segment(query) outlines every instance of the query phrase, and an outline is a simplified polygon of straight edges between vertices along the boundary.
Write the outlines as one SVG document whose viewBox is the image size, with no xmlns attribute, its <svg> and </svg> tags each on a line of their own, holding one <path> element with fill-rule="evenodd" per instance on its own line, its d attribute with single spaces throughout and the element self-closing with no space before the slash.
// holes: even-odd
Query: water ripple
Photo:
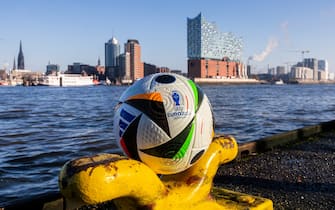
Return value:
<svg viewBox="0 0 335 210">
<path fill-rule="evenodd" d="M 76 157 L 106 152 L 111 153 L 121 153 L 112 131 L 113 117 L 113 109 L 119 97 L 126 87 L 113 87 L 102 86 L 98 87 L 76 88 L 26 87 L 1 87 L 0 92 L 2 99 L 0 106 L 0 197 L 0 203 L 14 198 L 58 190 L 57 177 L 61 166 L 67 161 Z M 201 86 L 211 102 L 215 119 L 215 132 L 233 135 L 240 142 L 248 141 L 298 128 L 303 126 L 315 124 L 324 121 L 333 120 L 335 113 L 335 85 L 286 85 L 282 86 L 258 85 L 242 85 L 238 86 Z"/>
</svg>

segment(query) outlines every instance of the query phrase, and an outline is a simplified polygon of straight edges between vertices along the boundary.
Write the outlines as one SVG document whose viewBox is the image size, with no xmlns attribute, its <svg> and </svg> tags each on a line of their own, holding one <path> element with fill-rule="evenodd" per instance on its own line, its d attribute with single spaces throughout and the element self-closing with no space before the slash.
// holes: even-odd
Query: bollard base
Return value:
<svg viewBox="0 0 335 210">
<path fill-rule="evenodd" d="M 211 191 L 211 195 L 216 202 L 223 207 L 229 209 L 242 210 L 246 209 L 251 210 L 273 210 L 273 203 L 271 200 L 264 198 L 256 196 L 246 194 L 233 191 L 222 188 L 217 187 L 213 187 Z"/>
</svg>

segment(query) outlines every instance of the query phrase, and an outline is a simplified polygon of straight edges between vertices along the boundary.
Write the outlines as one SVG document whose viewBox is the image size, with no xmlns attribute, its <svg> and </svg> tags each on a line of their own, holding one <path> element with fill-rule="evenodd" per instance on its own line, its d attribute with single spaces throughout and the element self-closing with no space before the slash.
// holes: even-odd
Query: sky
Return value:
<svg viewBox="0 0 335 210">
<path fill-rule="evenodd" d="M 60 65 L 61 71 L 66 70 L 68 65 L 78 62 L 96 66 L 99 56 L 102 64 L 104 64 L 104 45 L 111 37 L 116 37 L 121 44 L 121 52 L 125 42 L 129 39 L 137 39 L 141 46 L 143 62 L 181 70 L 187 73 L 187 18 L 194 18 L 201 12 L 207 21 L 216 23 L 221 32 L 230 32 L 243 39 L 243 49 L 242 62 L 251 64 L 255 73 L 266 72 L 268 67 L 283 66 L 287 67 L 300 61 L 304 58 L 328 59 L 330 73 L 335 71 L 335 0 L 308 1 L 302 0 L 256 0 L 252 1 L 244 0 L 171 0 L 167 1 L 155 0 L 28 0 L 0 0 L 0 69 L 9 69 L 13 67 L 14 57 L 17 61 L 20 39 L 22 43 L 26 69 L 44 72 L 48 63 Z M 310 51 L 305 53 L 301 51 Z"/>
</svg>

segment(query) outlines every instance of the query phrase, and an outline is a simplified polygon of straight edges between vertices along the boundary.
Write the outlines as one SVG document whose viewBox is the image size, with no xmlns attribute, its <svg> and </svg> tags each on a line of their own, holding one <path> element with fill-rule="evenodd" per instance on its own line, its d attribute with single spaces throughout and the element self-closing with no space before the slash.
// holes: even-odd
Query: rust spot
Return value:
<svg viewBox="0 0 335 210">
<path fill-rule="evenodd" d="M 187 179 L 186 182 L 187 185 L 192 185 L 192 184 L 200 182 L 202 179 L 202 178 L 196 175 L 194 176 L 192 176 Z"/>
<path fill-rule="evenodd" d="M 118 168 L 114 162 L 110 163 L 109 163 L 105 165 L 104 166 L 105 170 L 109 172 L 113 171 L 111 170 L 117 171 L 118 169 Z"/>
<path fill-rule="evenodd" d="M 166 189 L 163 194 L 164 196 L 168 196 L 168 195 L 170 191 L 169 189 Z"/>
<path fill-rule="evenodd" d="M 109 165 L 109 168 L 112 169 L 117 173 L 118 169 L 118 167 L 114 164 Z"/>
<path fill-rule="evenodd" d="M 170 189 L 174 188 L 169 184 L 168 185 L 167 183 L 166 188 L 170 190 Z"/>
<path fill-rule="evenodd" d="M 129 159 L 129 158 L 122 156 L 110 154 L 106 155 L 105 153 L 104 155 L 98 154 L 98 155 L 87 157 L 82 157 L 68 162 L 65 169 L 68 177 L 72 177 L 75 174 L 81 172 L 79 171 L 84 171 L 90 168 L 91 168 L 90 175 L 95 167 L 102 165 L 108 166 L 109 164 L 120 160 Z"/>
<path fill-rule="evenodd" d="M 214 140 L 219 139 L 223 139 L 221 138 L 226 139 L 227 139 L 231 140 L 232 138 L 232 136 L 231 135 L 221 134 L 216 136 L 212 139 Z"/>
<path fill-rule="evenodd" d="M 234 148 L 234 144 L 232 139 L 228 140 L 227 142 L 227 140 L 223 141 L 219 141 L 220 144 L 222 148 L 229 149 L 230 149 Z"/>
<path fill-rule="evenodd" d="M 171 189 L 180 187 L 183 185 L 179 182 L 173 182 L 173 187 L 172 185 Z"/>
<path fill-rule="evenodd" d="M 146 205 L 141 207 L 139 207 L 136 209 L 143 210 L 153 210 L 155 206 L 154 202 L 153 204 Z"/>
</svg>

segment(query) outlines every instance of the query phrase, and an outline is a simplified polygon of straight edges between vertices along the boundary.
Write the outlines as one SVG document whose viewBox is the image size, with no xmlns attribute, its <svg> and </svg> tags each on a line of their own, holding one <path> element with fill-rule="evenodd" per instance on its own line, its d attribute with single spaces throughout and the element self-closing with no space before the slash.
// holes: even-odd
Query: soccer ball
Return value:
<svg viewBox="0 0 335 210">
<path fill-rule="evenodd" d="M 156 73 L 143 78 L 137 81 L 122 94 L 115 109 L 114 118 L 114 132 L 119 145 L 128 157 L 144 162 L 147 165 L 158 174 L 171 174 L 178 173 L 187 169 L 198 160 L 207 149 L 212 140 L 214 133 L 214 123 L 212 111 L 210 103 L 207 97 L 199 87 L 192 81 L 178 74 L 166 73 Z"/>
</svg>

